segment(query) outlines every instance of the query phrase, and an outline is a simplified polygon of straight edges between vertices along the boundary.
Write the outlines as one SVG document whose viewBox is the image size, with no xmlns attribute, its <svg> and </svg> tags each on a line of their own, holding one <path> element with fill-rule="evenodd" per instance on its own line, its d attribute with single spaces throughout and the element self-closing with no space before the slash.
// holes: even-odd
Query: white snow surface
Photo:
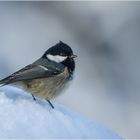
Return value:
<svg viewBox="0 0 140 140">
<path fill-rule="evenodd" d="M 53 110 L 45 100 L 37 99 L 36 103 L 32 98 L 30 94 L 28 94 L 21 90 L 14 87 L 6 86 L 1 88 L 0 89 L 0 138 L 39 138 L 69 138 L 81 138 L 79 139 L 88 138 L 104 138 L 119 139 L 120 137 L 116 134 L 108 129 L 103 127 L 99 124 L 91 121 L 72 111 L 60 104 L 61 103 L 52 102 L 55 107 Z"/>
</svg>

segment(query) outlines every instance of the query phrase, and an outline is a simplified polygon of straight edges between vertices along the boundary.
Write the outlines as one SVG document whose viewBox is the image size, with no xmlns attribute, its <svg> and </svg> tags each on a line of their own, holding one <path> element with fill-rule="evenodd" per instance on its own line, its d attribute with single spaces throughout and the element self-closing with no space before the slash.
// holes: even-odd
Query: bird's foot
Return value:
<svg viewBox="0 0 140 140">
<path fill-rule="evenodd" d="M 47 100 L 46 98 L 46 100 L 52 108 L 53 110 L 54 108 L 54 107 L 52 103 L 51 104 L 50 100 Z"/>
<path fill-rule="evenodd" d="M 34 101 L 36 101 L 36 98 L 32 95 Z"/>
</svg>

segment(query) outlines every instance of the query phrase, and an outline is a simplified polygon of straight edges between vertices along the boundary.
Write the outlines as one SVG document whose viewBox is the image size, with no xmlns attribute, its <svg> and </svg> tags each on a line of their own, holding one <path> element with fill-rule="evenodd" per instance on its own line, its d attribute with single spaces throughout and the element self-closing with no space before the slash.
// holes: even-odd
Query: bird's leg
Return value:
<svg viewBox="0 0 140 140">
<path fill-rule="evenodd" d="M 33 98 L 34 101 L 36 101 L 36 98 L 32 95 L 34 94 L 31 94 Z"/>
<path fill-rule="evenodd" d="M 53 110 L 54 108 L 54 107 L 52 103 L 51 104 L 50 100 L 47 100 L 46 98 L 46 100 L 50 105 L 52 108 Z"/>
</svg>

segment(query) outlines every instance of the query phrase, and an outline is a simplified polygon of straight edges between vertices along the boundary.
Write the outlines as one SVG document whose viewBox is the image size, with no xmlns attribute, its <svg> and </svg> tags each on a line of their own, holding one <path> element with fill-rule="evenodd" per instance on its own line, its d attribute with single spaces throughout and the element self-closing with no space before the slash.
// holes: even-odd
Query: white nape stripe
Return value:
<svg viewBox="0 0 140 140">
<path fill-rule="evenodd" d="M 47 57 L 49 60 L 59 63 L 62 62 L 67 59 L 67 56 L 54 55 L 48 54 Z"/>
<path fill-rule="evenodd" d="M 46 67 L 39 65 L 39 67 L 46 71 L 48 71 L 48 69 Z"/>
</svg>

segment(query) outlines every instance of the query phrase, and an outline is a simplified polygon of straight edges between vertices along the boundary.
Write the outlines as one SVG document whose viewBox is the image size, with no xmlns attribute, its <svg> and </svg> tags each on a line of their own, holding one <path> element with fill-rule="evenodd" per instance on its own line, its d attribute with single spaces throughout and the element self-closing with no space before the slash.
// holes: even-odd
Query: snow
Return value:
<svg viewBox="0 0 140 140">
<path fill-rule="evenodd" d="M 0 88 L 0 138 L 17 138 L 15 139 L 22 138 L 76 138 L 104 138 L 108 139 L 109 138 L 116 139 L 120 138 L 118 135 L 97 123 L 93 122 L 70 110 L 59 103 L 53 102 L 55 109 L 52 109 L 49 105 L 45 100 L 37 99 L 36 103 L 30 95 L 21 90 L 14 87 L 7 86 Z"/>
</svg>

